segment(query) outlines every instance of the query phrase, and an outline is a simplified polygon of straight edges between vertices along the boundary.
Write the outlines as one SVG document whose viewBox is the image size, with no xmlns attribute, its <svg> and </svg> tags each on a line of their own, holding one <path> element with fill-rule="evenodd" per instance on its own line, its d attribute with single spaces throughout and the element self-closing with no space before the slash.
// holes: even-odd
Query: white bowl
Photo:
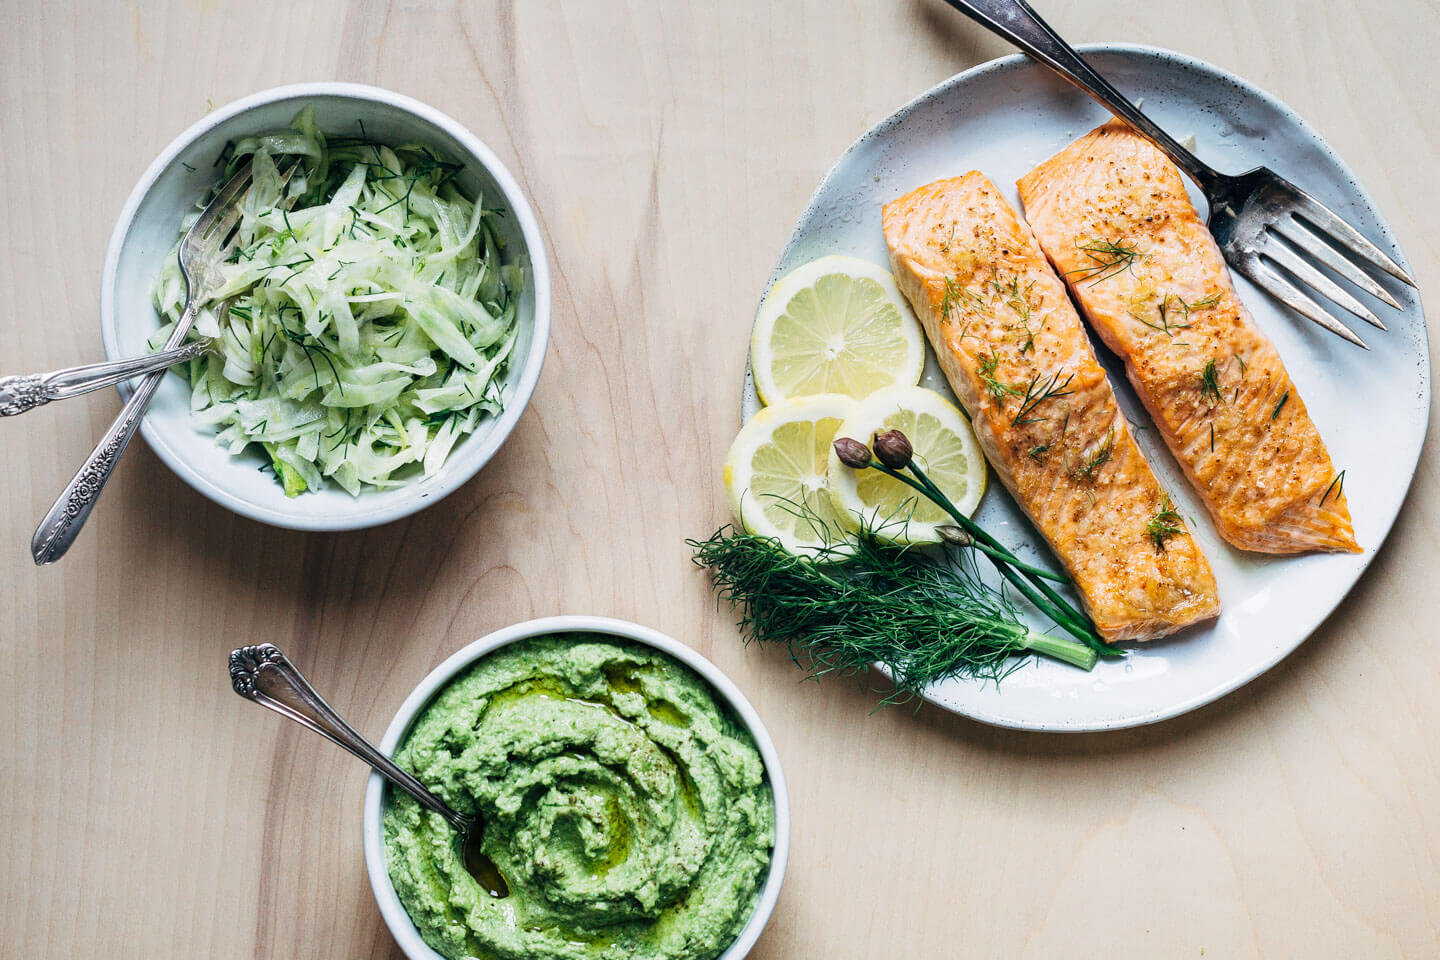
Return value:
<svg viewBox="0 0 1440 960">
<path fill-rule="evenodd" d="M 165 377 L 140 428 L 156 455 L 195 489 L 237 513 L 274 525 L 305 530 L 357 529 L 392 521 L 434 503 L 466 482 L 490 459 L 517 423 L 539 378 L 550 333 L 550 280 L 545 248 L 534 214 L 510 173 L 489 148 L 455 120 L 416 100 L 382 89 L 347 83 L 306 83 L 265 90 L 216 109 L 176 138 L 153 162 L 132 191 L 114 229 L 105 260 L 101 292 L 101 327 L 105 352 L 112 359 L 141 355 L 159 322 L 151 300 L 151 283 L 177 238 L 181 219 L 218 179 L 214 163 L 227 141 L 287 125 L 305 105 L 313 106 L 321 131 L 355 133 L 361 121 L 367 134 L 383 142 L 424 142 L 465 166 L 457 178 L 461 188 L 505 209 L 499 226 L 508 259 L 523 255 L 527 262 L 517 317 L 519 335 L 502 387 L 505 409 L 458 443 L 439 473 L 392 490 L 367 490 L 356 498 L 334 486 L 288 499 L 273 477 L 258 471 L 265 461 L 258 449 L 233 457 L 213 440 L 214 430 L 190 420 L 188 386 L 176 376 Z"/>
<path fill-rule="evenodd" d="M 740 960 L 747 955 L 759 937 L 776 904 L 786 870 L 790 833 L 788 794 L 778 755 L 763 723 L 740 691 L 715 665 L 678 641 L 647 627 L 620 620 L 591 616 L 559 616 L 522 622 L 499 630 L 468 644 L 435 668 L 404 701 L 378 745 L 386 755 L 393 755 L 414 720 L 438 692 L 466 668 L 498 648 L 523 639 L 559 633 L 592 633 L 611 636 L 648 645 L 683 663 L 705 680 L 747 729 L 759 751 L 771 786 L 775 807 L 775 839 L 770 868 L 747 924 L 717 960 Z M 365 796 L 363 818 L 363 844 L 369 880 L 383 918 L 408 960 L 445 960 L 441 955 L 425 944 L 397 896 L 387 870 L 382 831 L 383 801 L 388 783 L 378 774 L 371 775 Z"/>
</svg>

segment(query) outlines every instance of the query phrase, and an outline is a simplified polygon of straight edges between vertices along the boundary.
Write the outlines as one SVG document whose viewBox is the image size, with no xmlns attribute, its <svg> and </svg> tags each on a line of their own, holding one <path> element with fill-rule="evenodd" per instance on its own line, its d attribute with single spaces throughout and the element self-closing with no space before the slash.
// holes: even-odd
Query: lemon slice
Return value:
<svg viewBox="0 0 1440 960">
<path fill-rule="evenodd" d="M 890 271 L 858 258 L 830 255 L 801 266 L 774 283 L 759 309 L 752 332 L 750 359 L 757 391 L 767 405 L 792 397 L 828 393 L 862 398 L 881 388 L 918 383 L 925 363 L 924 332 L 905 301 Z"/>
<path fill-rule="evenodd" d="M 845 532 L 828 493 L 828 460 L 837 428 L 855 409 L 855 401 L 842 395 L 826 394 L 797 398 L 763 409 L 739 432 L 726 458 L 722 476 L 733 513 L 742 526 L 751 533 L 776 538 L 791 552 L 804 553 L 844 538 Z"/>
<path fill-rule="evenodd" d="M 912 443 L 915 462 L 964 515 L 971 515 L 977 507 L 986 487 L 987 465 L 965 414 L 934 391 L 918 386 L 901 386 L 878 391 L 860 402 L 835 435 L 870 444 L 875 433 L 899 428 Z M 858 530 L 862 518 L 886 539 L 902 543 L 938 542 L 937 526 L 954 522 L 951 517 L 911 488 L 876 469 L 854 470 L 842 464 L 832 450 L 829 463 L 829 489 L 835 509 L 848 529 Z"/>
</svg>

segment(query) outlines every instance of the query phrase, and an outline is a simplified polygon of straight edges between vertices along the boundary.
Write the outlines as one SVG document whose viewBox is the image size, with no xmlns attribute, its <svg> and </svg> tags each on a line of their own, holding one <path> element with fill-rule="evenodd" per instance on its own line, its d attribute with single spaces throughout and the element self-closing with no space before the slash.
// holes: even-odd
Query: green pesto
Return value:
<svg viewBox="0 0 1440 960">
<path fill-rule="evenodd" d="M 769 865 L 774 839 L 774 800 L 754 741 L 717 701 L 707 684 L 679 662 L 651 648 L 591 633 L 520 640 L 485 657 L 444 688 L 418 719 L 395 758 L 461 812 L 481 814 L 485 822 L 484 849 L 507 879 L 509 897 L 492 898 L 464 869 L 455 835 L 442 819 L 392 790 L 383 826 L 389 873 L 402 902 L 427 943 L 447 958 L 492 960 L 711 960 L 727 948 L 749 918 Z"/>
</svg>

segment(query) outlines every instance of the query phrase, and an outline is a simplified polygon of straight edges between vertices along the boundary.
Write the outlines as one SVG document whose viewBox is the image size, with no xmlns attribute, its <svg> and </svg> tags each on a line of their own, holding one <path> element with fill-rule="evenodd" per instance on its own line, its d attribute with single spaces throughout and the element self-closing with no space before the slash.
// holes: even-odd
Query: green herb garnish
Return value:
<svg viewBox="0 0 1440 960">
<path fill-rule="evenodd" d="M 1200 394 L 1202 401 L 1217 405 L 1221 400 L 1216 363 L 1215 358 L 1210 358 L 1204 367 L 1200 376 Z"/>
<path fill-rule="evenodd" d="M 914 462 L 907 439 L 896 430 L 876 437 L 878 454 L 856 439 L 840 438 L 834 444 L 842 463 L 853 469 L 876 469 L 908 485 L 921 497 L 945 509 L 957 525 L 943 528 L 938 553 L 893 544 L 894 526 L 908 523 L 908 513 L 863 526 L 859 534 L 848 538 L 829 528 L 805 503 L 785 502 L 828 545 L 804 556 L 789 553 L 779 542 L 726 525 L 705 541 L 689 540 L 695 563 L 709 570 L 719 593 L 740 616 L 740 627 L 747 640 L 785 645 L 794 660 L 815 674 L 858 675 L 877 663 L 889 672 L 893 681 L 886 703 L 918 697 L 930 685 L 954 677 L 1001 680 L 1020 664 L 1015 658 L 1040 653 L 1089 670 L 1099 658 L 1123 655 L 1105 644 L 1086 617 L 1050 586 L 1050 581 L 1068 582 L 1065 577 L 1024 563 L 965 515 L 961 513 Z M 1075 640 L 1054 637 L 1025 625 L 1009 592 L 986 585 L 976 571 L 975 551 L 984 553 L 1008 584 Z"/>
<path fill-rule="evenodd" d="M 1015 385 L 998 380 L 995 376 L 999 361 L 998 356 L 993 351 L 987 355 L 978 356 L 978 372 L 982 383 L 992 398 L 999 400 L 1007 396 L 1014 396 L 1019 395 L 1019 390 Z"/>
<path fill-rule="evenodd" d="M 1045 402 L 1073 394 L 1069 386 L 1073 379 L 1073 374 L 1060 381 L 1060 371 L 1056 371 L 1047 377 L 1037 373 L 1025 388 L 1019 408 L 1011 421 L 1012 425 L 1040 422 L 1048 418 L 1036 418 L 1028 416 L 1036 407 Z"/>
<path fill-rule="evenodd" d="M 1341 470 L 1333 479 L 1323 494 L 1319 505 L 1322 507 L 1333 491 L 1337 499 L 1343 495 L 1344 489 L 1345 470 Z"/>
<path fill-rule="evenodd" d="M 1044 326 L 1043 321 L 1037 330 L 1031 330 L 1030 323 L 1032 316 L 1032 308 L 1028 298 L 1035 282 L 1021 286 L 1019 277 L 1015 276 L 1007 283 L 1002 283 L 997 279 L 991 281 L 990 286 L 999 299 L 1013 311 L 1019 319 L 1018 324 L 1023 335 L 1019 342 L 1019 352 L 1023 354 L 1033 350 L 1035 336 Z"/>
<path fill-rule="evenodd" d="M 1115 432 L 1112 426 L 1107 432 L 1092 452 L 1081 465 L 1071 472 L 1071 479 L 1078 481 L 1092 481 L 1101 467 L 1113 458 L 1115 439 Z"/>
<path fill-rule="evenodd" d="M 1137 247 L 1128 244 L 1124 241 L 1099 240 L 1077 245 L 1077 249 L 1081 251 L 1092 261 L 1091 265 L 1066 272 L 1065 278 L 1078 274 L 1080 279 L 1087 281 L 1092 285 L 1132 269 L 1134 262 L 1142 256 Z"/>
<path fill-rule="evenodd" d="M 1178 295 L 1167 292 L 1160 300 L 1156 307 L 1160 323 L 1153 322 L 1132 311 L 1129 315 L 1144 325 L 1163 333 L 1172 338 L 1177 331 L 1190 329 L 1192 325 L 1188 322 L 1193 311 L 1210 307 L 1218 303 L 1219 295 L 1215 294 L 1193 302 L 1188 302 Z M 1171 307 L 1172 300 L 1180 308 L 1179 320 Z M 1177 345 L 1189 346 L 1191 344 L 1177 342 Z"/>
<path fill-rule="evenodd" d="M 1145 531 L 1155 547 L 1157 553 L 1163 553 L 1167 539 L 1182 534 L 1181 517 L 1175 509 L 1170 497 L 1167 493 L 1163 495 L 1161 508 L 1147 523 Z"/>
<path fill-rule="evenodd" d="M 964 303 L 975 307 L 983 306 L 983 300 L 975 293 L 959 285 L 953 277 L 947 276 L 944 280 L 945 290 L 941 305 L 941 313 L 942 319 L 950 319 L 952 311 Z M 968 333 L 969 325 L 968 321 L 957 337 L 962 344 Z"/>
<path fill-rule="evenodd" d="M 747 641 L 781 644 L 812 675 L 859 675 L 877 663 L 891 674 L 891 687 L 884 703 L 905 702 L 945 679 L 960 677 L 998 682 L 1024 662 L 1016 657 L 1040 652 L 1088 670 L 1093 667 L 1098 652 L 1084 643 L 1053 637 L 1026 626 L 1005 593 L 988 588 L 977 575 L 972 554 L 968 548 L 944 546 L 941 560 L 916 549 L 889 545 L 869 526 L 842 547 L 828 548 L 811 558 L 790 554 L 776 541 L 726 526 L 705 541 L 687 540 L 697 564 L 709 570 L 719 594 L 739 615 L 739 626 Z"/>
<path fill-rule="evenodd" d="M 1272 413 L 1271 419 L 1272 421 L 1278 418 L 1281 410 L 1288 401 L 1289 391 L 1287 390 L 1282 396 L 1280 400 L 1275 407 Z"/>
</svg>

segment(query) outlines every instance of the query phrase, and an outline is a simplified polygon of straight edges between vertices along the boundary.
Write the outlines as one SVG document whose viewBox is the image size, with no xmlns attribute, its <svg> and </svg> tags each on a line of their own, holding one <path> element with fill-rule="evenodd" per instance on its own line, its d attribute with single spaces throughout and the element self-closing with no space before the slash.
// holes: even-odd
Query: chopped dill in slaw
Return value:
<svg viewBox="0 0 1440 960">
<path fill-rule="evenodd" d="M 460 168 L 424 144 L 381 145 L 361 136 L 325 138 L 307 106 L 288 129 L 237 141 L 222 156 L 229 172 L 250 155 L 255 183 L 244 201 L 236 250 L 220 268 L 224 282 L 196 319 L 190 337 L 220 337 L 221 349 L 175 369 L 191 384 L 191 410 L 196 422 L 216 427 L 216 440 L 237 455 L 254 443 L 263 449 L 287 496 L 324 487 L 327 477 L 354 496 L 369 488 L 391 488 L 439 471 L 456 442 L 502 408 L 502 376 L 516 339 L 523 264 L 502 262 L 501 240 L 493 221 L 503 214 L 463 195 L 453 180 Z M 184 308 L 185 284 L 178 267 L 177 244 L 154 283 L 154 302 L 165 324 L 150 340 L 152 350 L 162 346 Z M 286 184 L 275 162 L 289 155 L 300 163 Z M 193 224 L 203 200 L 181 226 Z"/>
</svg>

